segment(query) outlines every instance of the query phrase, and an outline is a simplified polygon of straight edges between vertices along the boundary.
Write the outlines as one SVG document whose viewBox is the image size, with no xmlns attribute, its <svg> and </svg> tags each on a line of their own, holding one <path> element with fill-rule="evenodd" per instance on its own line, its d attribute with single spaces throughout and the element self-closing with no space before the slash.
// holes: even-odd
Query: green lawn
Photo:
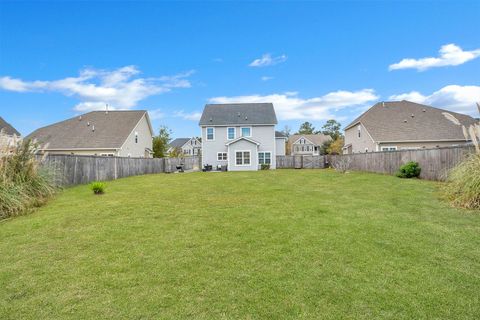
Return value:
<svg viewBox="0 0 480 320">
<path fill-rule="evenodd" d="M 128 178 L 108 183 L 107 194 L 95 197 L 85 185 L 64 190 L 56 199 L 33 214 L 0 222 L 0 319 L 127 319 L 370 319 L 377 318 L 400 319 L 478 319 L 480 315 L 480 212 L 451 209 L 437 198 L 437 183 L 371 174 L 353 173 L 342 175 L 329 170 L 279 170 L 245 173 L 212 173 L 164 174 Z"/>
</svg>

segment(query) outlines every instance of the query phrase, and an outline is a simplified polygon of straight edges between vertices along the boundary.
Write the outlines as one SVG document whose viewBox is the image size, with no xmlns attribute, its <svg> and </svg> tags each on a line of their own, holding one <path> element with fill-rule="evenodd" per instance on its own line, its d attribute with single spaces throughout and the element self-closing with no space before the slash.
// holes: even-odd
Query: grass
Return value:
<svg viewBox="0 0 480 320">
<path fill-rule="evenodd" d="M 437 183 L 371 174 L 353 173 L 342 175 L 330 170 L 277 170 L 245 173 L 200 173 L 141 176 L 109 182 L 109 191 L 101 197 L 94 196 L 86 185 L 64 190 L 54 201 L 30 215 L 0 222 L 0 319 L 362 319 L 478 319 L 480 312 L 480 212 L 449 208 L 437 198 Z"/>
</svg>

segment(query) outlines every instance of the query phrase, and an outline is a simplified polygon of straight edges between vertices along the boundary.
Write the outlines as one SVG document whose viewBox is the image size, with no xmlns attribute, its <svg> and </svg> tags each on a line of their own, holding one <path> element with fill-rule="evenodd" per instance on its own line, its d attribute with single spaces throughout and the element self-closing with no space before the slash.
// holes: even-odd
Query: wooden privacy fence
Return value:
<svg viewBox="0 0 480 320">
<path fill-rule="evenodd" d="M 418 162 L 421 168 L 421 173 L 420 178 L 430 180 L 444 180 L 448 171 L 464 159 L 466 155 L 474 151 L 473 147 L 448 147 L 444 148 L 407 150 L 361 153 L 346 155 L 312 156 L 277 156 L 277 168 L 321 168 L 340 161 L 347 161 L 349 170 L 371 172 L 394 175 L 400 166 L 410 161 Z"/>
<path fill-rule="evenodd" d="M 72 185 L 83 184 L 95 181 L 103 181 L 116 179 L 131 176 L 158 173 L 167 173 L 176 171 L 178 165 L 183 164 L 184 170 L 198 170 L 200 161 L 199 157 L 179 158 L 133 158 L 113 157 L 91 156 L 67 155 L 49 155 L 41 158 L 43 167 L 47 168 L 54 176 L 56 182 L 60 185 Z"/>
</svg>

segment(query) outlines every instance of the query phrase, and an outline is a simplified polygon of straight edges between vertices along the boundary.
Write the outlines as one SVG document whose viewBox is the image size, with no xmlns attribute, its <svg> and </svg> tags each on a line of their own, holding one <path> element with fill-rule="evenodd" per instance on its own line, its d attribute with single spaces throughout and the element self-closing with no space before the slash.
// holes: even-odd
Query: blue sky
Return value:
<svg viewBox="0 0 480 320">
<path fill-rule="evenodd" d="M 118 2 L 0 2 L 0 115 L 25 135 L 37 128 L 87 111 L 105 107 L 105 102 L 115 109 L 148 109 L 156 131 L 161 124 L 173 129 L 174 137 L 199 135 L 198 118 L 205 104 L 211 102 L 234 102 L 269 101 L 275 104 L 280 129 L 287 125 L 296 130 L 301 122 L 310 121 L 318 128 L 329 118 L 336 118 L 344 125 L 377 101 L 396 99 L 408 99 L 455 111 L 476 114 L 474 102 L 480 100 L 480 41 L 478 20 L 480 5 L 478 1 L 430 2 L 221 2 Z"/>
</svg>

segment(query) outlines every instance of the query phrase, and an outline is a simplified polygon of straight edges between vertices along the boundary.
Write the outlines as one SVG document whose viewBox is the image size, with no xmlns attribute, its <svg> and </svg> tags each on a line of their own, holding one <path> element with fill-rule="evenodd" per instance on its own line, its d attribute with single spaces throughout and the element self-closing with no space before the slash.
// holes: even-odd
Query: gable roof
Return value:
<svg viewBox="0 0 480 320">
<path fill-rule="evenodd" d="M 68 150 L 73 149 L 118 149 L 122 147 L 129 135 L 134 129 L 145 114 L 151 133 L 152 131 L 147 112 L 144 110 L 133 110 L 131 111 L 110 111 L 107 113 L 103 111 L 94 111 L 47 126 L 36 130 L 25 138 L 28 139 L 35 139 L 42 144 L 48 144 L 48 149 Z"/>
<path fill-rule="evenodd" d="M 239 103 L 235 104 L 206 104 L 199 123 L 200 126 L 217 125 L 259 125 L 263 124 L 268 125 L 273 125 L 277 124 L 277 120 L 273 105 L 272 103 Z"/>
<path fill-rule="evenodd" d="M 448 112 L 457 118 L 463 125 L 468 126 L 475 123 L 477 121 L 470 116 L 404 100 L 401 101 L 379 102 L 361 115 L 345 128 L 346 131 L 361 122 L 375 142 L 414 141 L 465 140 L 461 126 L 456 125 L 444 117 L 443 113 Z"/>
<path fill-rule="evenodd" d="M 7 135 L 12 135 L 21 136 L 21 134 L 11 125 L 7 122 L 1 117 L 0 118 L 0 132 L 2 132 Z"/>
<path fill-rule="evenodd" d="M 291 135 L 288 140 L 288 143 L 293 144 L 298 141 L 302 137 L 308 140 L 315 145 L 320 146 L 325 142 L 333 139 L 330 136 L 326 135 L 319 133 L 321 134 L 305 134 L 303 135 L 299 134 Z"/>
<path fill-rule="evenodd" d="M 190 138 L 179 138 L 175 139 L 169 143 L 169 147 L 172 148 L 180 148 L 184 145 L 189 141 L 192 139 Z"/>
<path fill-rule="evenodd" d="M 244 140 L 257 145 L 257 146 L 261 144 L 260 143 L 250 138 L 246 137 L 239 137 L 239 138 L 232 140 L 226 143 L 225 145 L 228 146 L 232 144 L 234 144 L 242 140 Z"/>
</svg>

